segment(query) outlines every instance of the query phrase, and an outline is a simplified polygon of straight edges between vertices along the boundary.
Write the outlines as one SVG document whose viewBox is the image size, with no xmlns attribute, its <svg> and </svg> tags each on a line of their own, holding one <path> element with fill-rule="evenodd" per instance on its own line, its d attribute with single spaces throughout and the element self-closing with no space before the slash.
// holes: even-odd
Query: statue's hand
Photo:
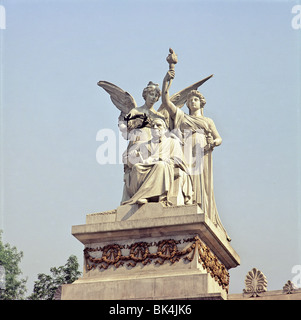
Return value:
<svg viewBox="0 0 301 320">
<path fill-rule="evenodd" d="M 173 79 L 175 78 L 175 70 L 170 70 L 167 72 L 172 80 Z"/>
<path fill-rule="evenodd" d="M 143 160 L 143 164 L 149 165 L 154 163 L 155 161 L 153 159 L 149 158 L 145 160 Z"/>
<path fill-rule="evenodd" d="M 166 80 L 167 82 L 173 79 L 174 79 L 175 75 L 175 71 L 173 70 L 169 70 L 166 74 L 165 78 L 165 82 Z"/>
<path fill-rule="evenodd" d="M 135 157 L 139 156 L 139 152 L 136 150 L 132 150 L 131 152 L 130 150 L 130 155 L 134 157 Z"/>
<path fill-rule="evenodd" d="M 204 148 L 205 153 L 206 153 L 213 150 L 214 147 L 215 146 L 211 144 L 207 144 Z"/>
<path fill-rule="evenodd" d="M 214 140 L 212 136 L 211 135 L 207 137 L 207 143 L 211 145 L 214 145 Z"/>
</svg>

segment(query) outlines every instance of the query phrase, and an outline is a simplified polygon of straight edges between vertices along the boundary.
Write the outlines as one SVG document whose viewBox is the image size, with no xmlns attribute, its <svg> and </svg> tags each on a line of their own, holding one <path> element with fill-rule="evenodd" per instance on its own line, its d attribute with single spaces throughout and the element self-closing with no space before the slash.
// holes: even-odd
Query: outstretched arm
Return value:
<svg viewBox="0 0 301 320">
<path fill-rule="evenodd" d="M 170 80 L 174 78 L 174 71 L 168 71 L 166 75 L 163 80 L 162 89 L 162 102 L 164 106 L 165 106 L 172 118 L 174 118 L 176 114 L 177 108 L 174 104 L 170 101 L 168 84 Z"/>
</svg>

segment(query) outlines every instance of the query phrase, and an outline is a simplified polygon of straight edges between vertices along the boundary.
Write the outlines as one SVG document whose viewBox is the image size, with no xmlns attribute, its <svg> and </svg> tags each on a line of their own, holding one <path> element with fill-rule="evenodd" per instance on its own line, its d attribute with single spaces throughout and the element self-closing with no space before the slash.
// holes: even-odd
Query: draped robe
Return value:
<svg viewBox="0 0 301 320">
<path fill-rule="evenodd" d="M 152 139 L 146 142 L 138 143 L 133 144 L 124 154 L 123 161 L 130 168 L 125 176 L 125 184 L 122 204 L 134 204 L 140 199 L 147 199 L 150 201 L 158 201 L 160 197 L 164 196 L 167 205 L 172 204 L 169 200 L 170 194 L 173 189 L 174 179 L 174 169 L 177 167 L 187 174 L 187 166 L 184 160 L 183 153 L 180 143 L 177 138 L 164 137 L 159 141 Z M 192 192 L 192 187 L 190 177 L 185 174 L 182 190 L 184 197 L 190 197 Z"/>
<path fill-rule="evenodd" d="M 193 190 L 192 199 L 193 203 L 199 204 L 203 210 L 215 224 L 219 226 L 226 234 L 228 239 L 230 239 L 220 220 L 216 205 L 213 188 L 212 149 L 205 152 L 203 148 L 207 145 L 206 136 L 211 133 L 210 127 L 214 126 L 213 121 L 209 118 L 197 116 L 192 116 L 185 113 L 179 108 L 178 108 L 172 124 L 173 128 L 173 132 L 183 140 L 185 158 L 192 181 L 192 186 Z"/>
</svg>

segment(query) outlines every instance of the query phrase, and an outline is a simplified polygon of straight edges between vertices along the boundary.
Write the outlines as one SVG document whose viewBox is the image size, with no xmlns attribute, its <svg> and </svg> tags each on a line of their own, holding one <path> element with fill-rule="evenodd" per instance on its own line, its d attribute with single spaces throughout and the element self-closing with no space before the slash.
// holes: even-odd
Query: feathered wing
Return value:
<svg viewBox="0 0 301 320">
<path fill-rule="evenodd" d="M 204 83 L 212 77 L 214 76 L 212 75 L 209 76 L 199 81 L 180 91 L 176 93 L 170 97 L 171 102 L 176 106 L 180 108 L 182 108 L 185 104 L 187 100 L 188 93 L 192 90 L 196 90 Z M 159 112 L 165 109 L 165 107 L 162 103 L 160 107 L 158 110 Z"/>
<path fill-rule="evenodd" d="M 108 92 L 113 103 L 123 114 L 128 114 L 132 109 L 137 107 L 137 105 L 133 97 L 127 92 L 126 92 L 117 86 L 109 82 L 105 81 L 100 81 L 96 84 L 101 87 L 107 92 Z"/>
</svg>

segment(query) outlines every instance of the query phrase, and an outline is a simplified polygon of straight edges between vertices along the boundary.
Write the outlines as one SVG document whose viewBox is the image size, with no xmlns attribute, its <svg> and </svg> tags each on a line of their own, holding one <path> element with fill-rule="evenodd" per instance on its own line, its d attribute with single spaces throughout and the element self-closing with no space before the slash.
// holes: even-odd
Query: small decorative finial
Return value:
<svg viewBox="0 0 301 320">
<path fill-rule="evenodd" d="M 288 280 L 286 284 L 283 287 L 283 293 L 290 294 L 291 294 L 297 289 L 295 285 L 289 280 Z"/>
<path fill-rule="evenodd" d="M 246 287 L 243 291 L 244 294 L 247 294 L 251 296 L 249 297 L 258 297 L 260 293 L 266 292 L 267 290 L 267 280 L 264 274 L 259 270 L 255 268 L 254 268 L 246 274 L 245 283 Z"/>
</svg>

